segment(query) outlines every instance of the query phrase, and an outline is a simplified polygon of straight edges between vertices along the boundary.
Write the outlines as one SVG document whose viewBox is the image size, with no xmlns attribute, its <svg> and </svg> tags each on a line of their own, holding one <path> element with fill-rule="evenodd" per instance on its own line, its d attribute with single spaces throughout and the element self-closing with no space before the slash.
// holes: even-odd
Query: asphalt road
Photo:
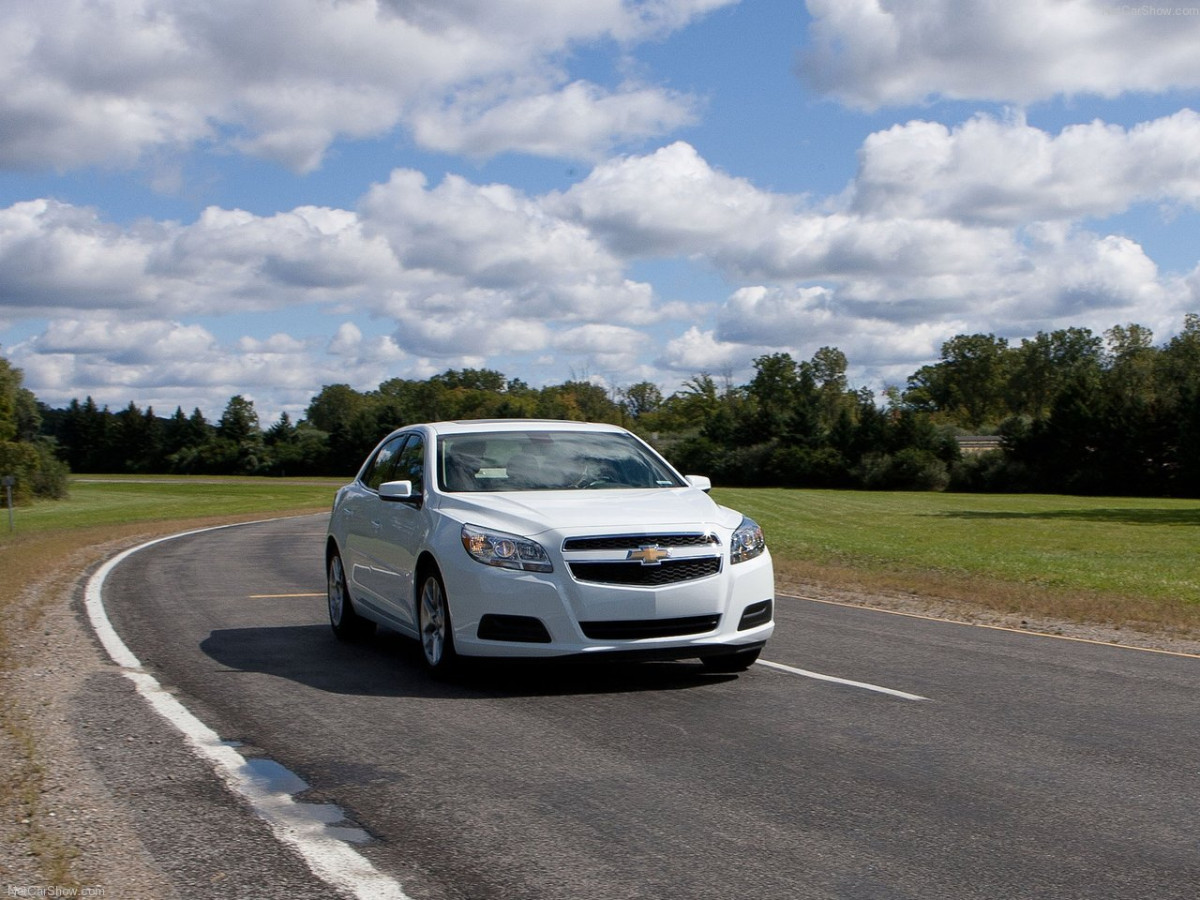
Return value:
<svg viewBox="0 0 1200 900">
<path fill-rule="evenodd" d="M 757 664 L 741 676 L 713 676 L 693 662 L 632 665 L 483 665 L 447 685 L 424 674 L 415 644 L 386 633 L 357 648 L 335 642 L 325 621 L 322 516 L 210 531 L 145 548 L 114 568 L 103 594 L 115 630 L 161 684 L 245 756 L 280 763 L 310 786 L 298 799 L 340 806 L 350 833 L 371 837 L 356 849 L 413 898 L 616 900 L 624 898 L 787 898 L 1010 900 L 1037 898 L 1194 900 L 1200 893 L 1200 660 L 937 622 L 786 598 L 777 603 L 777 629 L 763 659 L 800 669 L 922 696 L 913 700 Z M 79 709 L 81 727 L 112 738 L 96 744 L 97 765 L 139 811 L 143 842 L 184 897 L 331 897 L 293 852 L 280 846 L 114 671 Z"/>
</svg>

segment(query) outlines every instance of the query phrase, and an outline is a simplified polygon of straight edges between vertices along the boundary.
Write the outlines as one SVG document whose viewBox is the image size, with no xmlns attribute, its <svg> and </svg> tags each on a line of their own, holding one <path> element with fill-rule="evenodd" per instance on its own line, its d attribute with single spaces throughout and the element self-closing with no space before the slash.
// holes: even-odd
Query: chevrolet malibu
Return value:
<svg viewBox="0 0 1200 900">
<path fill-rule="evenodd" d="M 583 657 L 671 659 L 699 658 L 712 671 L 735 672 L 752 665 L 773 630 L 774 573 L 761 528 L 753 520 L 710 499 L 708 478 L 681 475 L 645 442 L 618 426 L 537 420 L 479 420 L 412 425 L 389 434 L 368 457 L 354 481 L 336 493 L 325 549 L 329 616 L 334 634 L 343 641 L 363 638 L 381 624 L 420 641 L 426 665 L 436 673 L 451 668 L 458 657 Z"/>
</svg>

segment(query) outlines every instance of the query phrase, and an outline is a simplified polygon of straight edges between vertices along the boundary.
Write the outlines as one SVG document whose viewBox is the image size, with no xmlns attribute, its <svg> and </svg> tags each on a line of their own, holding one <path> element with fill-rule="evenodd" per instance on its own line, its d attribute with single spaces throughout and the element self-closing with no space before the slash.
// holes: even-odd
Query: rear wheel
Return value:
<svg viewBox="0 0 1200 900">
<path fill-rule="evenodd" d="M 762 648 L 756 648 L 752 650 L 719 655 L 702 657 L 701 661 L 705 668 L 710 671 L 724 673 L 733 673 L 747 670 L 759 657 Z"/>
<path fill-rule="evenodd" d="M 339 553 L 334 552 L 329 559 L 327 585 L 328 607 L 331 627 L 336 637 L 344 641 L 353 641 L 363 639 L 375 631 L 375 623 L 358 615 L 353 607 L 348 589 L 343 564 Z"/>
<path fill-rule="evenodd" d="M 428 571 L 422 580 L 418 600 L 418 628 L 425 665 L 432 671 L 440 674 L 448 671 L 454 666 L 457 656 L 454 646 L 453 633 L 447 596 L 440 575 L 435 571 Z"/>
</svg>

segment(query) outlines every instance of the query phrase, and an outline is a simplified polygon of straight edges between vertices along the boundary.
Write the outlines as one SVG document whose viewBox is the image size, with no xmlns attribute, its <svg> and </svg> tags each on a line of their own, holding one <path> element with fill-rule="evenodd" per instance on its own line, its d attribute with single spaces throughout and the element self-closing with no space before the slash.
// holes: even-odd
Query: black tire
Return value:
<svg viewBox="0 0 1200 900">
<path fill-rule="evenodd" d="M 353 607 L 340 554 L 334 552 L 329 559 L 327 576 L 327 591 L 329 618 L 333 632 L 339 640 L 350 642 L 360 640 L 370 636 L 375 630 L 375 623 L 358 615 Z"/>
<path fill-rule="evenodd" d="M 701 662 L 707 670 L 720 673 L 733 673 L 745 671 L 757 661 L 762 648 L 756 648 L 752 650 L 718 655 L 710 655 L 701 658 Z"/>
<path fill-rule="evenodd" d="M 424 663 L 429 670 L 439 676 L 454 670 L 457 660 L 449 604 L 442 580 L 437 570 L 428 570 L 422 577 L 417 598 L 417 625 Z"/>
</svg>

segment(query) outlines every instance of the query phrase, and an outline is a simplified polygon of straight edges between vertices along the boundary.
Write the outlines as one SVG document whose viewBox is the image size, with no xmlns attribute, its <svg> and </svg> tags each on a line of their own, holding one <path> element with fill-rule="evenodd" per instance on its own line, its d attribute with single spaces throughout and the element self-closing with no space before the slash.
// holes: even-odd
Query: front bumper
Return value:
<svg viewBox="0 0 1200 900">
<path fill-rule="evenodd" d="M 611 656 L 664 659 L 697 657 L 760 648 L 773 633 L 774 577 L 769 551 L 752 560 L 732 566 L 727 559 L 716 574 L 688 581 L 651 587 L 604 584 L 577 580 L 565 565 L 556 564 L 554 573 L 538 574 L 475 565 L 442 572 L 451 608 L 456 650 L 464 656 L 520 657 Z"/>
</svg>

